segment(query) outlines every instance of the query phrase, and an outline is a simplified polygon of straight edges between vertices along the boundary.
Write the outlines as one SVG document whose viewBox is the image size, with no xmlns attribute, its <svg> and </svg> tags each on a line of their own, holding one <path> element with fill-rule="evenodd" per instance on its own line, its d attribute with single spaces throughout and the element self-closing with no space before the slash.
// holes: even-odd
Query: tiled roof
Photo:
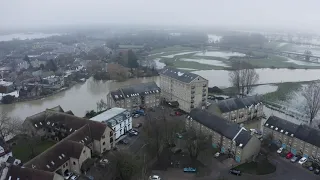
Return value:
<svg viewBox="0 0 320 180">
<path fill-rule="evenodd" d="M 91 134 L 89 125 L 86 125 L 84 126 L 71 134 L 63 140 L 69 140 L 82 143 L 86 145 L 87 145 L 93 142 L 92 137 L 91 139 Z"/>
<path fill-rule="evenodd" d="M 282 131 L 282 133 L 287 134 L 289 136 L 291 136 L 291 134 L 295 134 L 299 126 L 298 125 L 288 121 L 280 118 L 276 116 L 270 116 L 267 120 L 264 125 L 265 126 L 272 129 L 277 131 L 280 132 Z"/>
<path fill-rule="evenodd" d="M 125 98 L 121 90 L 119 88 L 118 90 L 112 91 L 110 93 L 111 97 L 115 100 L 114 101 L 122 100 L 125 99 Z"/>
<path fill-rule="evenodd" d="M 212 114 L 205 110 L 202 110 L 197 108 L 190 111 L 190 117 L 194 120 L 220 134 L 232 140 L 239 131 L 241 129 L 239 125 L 235 123 L 228 121 L 219 116 Z"/>
<path fill-rule="evenodd" d="M 199 77 L 199 75 L 185 71 L 173 68 L 166 68 L 159 73 L 162 75 L 167 76 L 169 77 L 185 83 L 189 83 L 195 79 Z"/>
<path fill-rule="evenodd" d="M 81 143 L 77 142 L 68 140 L 63 140 L 58 143 L 42 153 L 24 164 L 24 167 L 33 168 L 40 170 L 46 171 L 53 172 L 62 165 L 68 161 L 71 157 L 74 158 L 79 159 L 79 158 L 84 147 L 85 146 Z"/>
<path fill-rule="evenodd" d="M 46 171 L 39 170 L 30 168 L 23 168 L 19 166 L 11 166 L 8 171 L 7 176 L 5 180 L 43 180 L 53 180 L 54 178 L 54 173 Z"/>
<path fill-rule="evenodd" d="M 252 137 L 252 135 L 247 130 L 243 129 L 242 128 L 239 134 L 238 134 L 234 140 L 236 141 L 236 145 L 239 146 L 239 144 L 242 148 L 243 147 L 249 142 Z"/>
<path fill-rule="evenodd" d="M 135 96 L 151 94 L 160 93 L 160 89 L 155 82 L 147 82 L 149 83 L 144 83 L 132 85 L 124 88 L 121 88 L 121 90 L 123 93 L 125 97 L 125 98 Z"/>
<path fill-rule="evenodd" d="M 222 113 L 228 112 L 240 109 L 251 106 L 251 105 L 255 105 L 261 102 L 261 100 L 260 96 L 247 96 L 249 97 L 237 98 L 232 98 L 224 100 L 218 102 L 217 105 Z"/>
</svg>

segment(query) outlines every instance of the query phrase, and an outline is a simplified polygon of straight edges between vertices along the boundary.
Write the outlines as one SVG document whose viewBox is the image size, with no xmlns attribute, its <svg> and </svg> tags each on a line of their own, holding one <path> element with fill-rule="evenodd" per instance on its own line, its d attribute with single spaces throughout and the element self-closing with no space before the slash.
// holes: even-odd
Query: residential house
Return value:
<svg viewBox="0 0 320 180">
<path fill-rule="evenodd" d="M 132 129 L 132 119 L 131 114 L 128 110 L 121 108 L 115 108 L 117 107 L 110 109 L 90 119 L 91 120 L 100 122 L 108 124 L 108 126 L 112 128 L 114 134 L 115 140 L 119 139 L 121 136 L 125 135 L 128 131 Z"/>
<path fill-rule="evenodd" d="M 10 146 L 4 141 L 6 140 L 0 139 L 0 164 L 7 161 L 10 156 L 12 156 L 12 150 Z"/>
<path fill-rule="evenodd" d="M 29 98 L 32 97 L 36 97 L 40 96 L 43 90 L 43 87 L 42 86 L 38 84 L 33 84 L 29 83 L 27 84 L 22 86 L 20 90 L 19 91 L 19 97 L 25 97 Z"/>
<path fill-rule="evenodd" d="M 163 98 L 167 101 L 177 101 L 179 104 L 179 108 L 189 113 L 193 108 L 204 108 L 206 107 L 208 92 L 208 80 L 198 75 L 180 70 L 172 68 L 166 68 L 160 72 L 160 82 L 161 94 Z"/>
<path fill-rule="evenodd" d="M 254 119 L 262 117 L 264 115 L 263 110 L 263 105 L 262 100 L 260 96 L 247 96 L 249 97 L 236 98 L 232 98 L 219 101 L 217 103 L 213 103 L 207 107 L 208 111 L 215 113 L 221 116 L 225 119 L 238 123 L 241 123 L 245 121 Z"/>
<path fill-rule="evenodd" d="M 127 109 L 131 111 L 145 107 L 145 108 L 154 107 L 158 106 L 160 103 L 160 94 L 161 90 L 160 89 L 155 82 L 151 82 L 147 83 L 144 83 L 133 85 L 127 87 L 121 88 L 117 90 L 109 92 L 107 96 L 107 103 L 109 107 L 110 108 L 114 107 L 118 107 Z"/>
<path fill-rule="evenodd" d="M 82 143 L 69 140 L 63 140 L 58 143 L 24 164 L 23 167 L 29 168 L 56 173 L 64 176 L 68 172 L 74 172 L 80 174 L 84 173 L 81 168 L 85 161 L 91 158 L 91 150 L 86 146 Z"/>
<path fill-rule="evenodd" d="M 221 152 L 230 154 L 234 157 L 237 162 L 243 162 L 254 157 L 259 153 L 261 144 L 260 140 L 244 128 L 233 122 L 228 121 L 217 115 L 211 113 L 206 110 L 195 108 L 189 114 L 186 119 L 186 129 L 194 128 L 196 132 L 205 134 L 211 138 L 212 146 L 215 148 L 219 148 Z"/>
<path fill-rule="evenodd" d="M 64 77 L 57 76 L 53 75 L 54 76 L 49 76 L 42 79 L 43 80 L 43 84 L 49 85 L 51 88 L 58 89 L 62 88 L 64 85 Z"/>
<path fill-rule="evenodd" d="M 10 93 L 14 91 L 15 90 L 13 82 L 4 81 L 2 78 L 0 81 L 0 93 Z"/>
<path fill-rule="evenodd" d="M 279 144 L 283 147 L 289 150 L 294 154 L 300 154 L 304 156 L 304 157 L 308 157 L 316 159 L 320 159 L 320 130 L 309 127 L 305 125 L 298 125 L 281 118 L 274 116 L 270 116 L 263 126 L 263 134 L 264 138 L 271 138 L 275 142 Z"/>
<path fill-rule="evenodd" d="M 82 118 L 63 112 L 59 112 L 51 109 L 48 109 L 44 111 L 33 116 L 27 117 L 22 126 L 29 131 L 27 133 L 36 134 L 44 138 L 48 138 L 52 139 L 56 141 L 60 141 L 64 139 L 71 140 L 77 142 L 83 143 L 88 147 L 95 153 L 100 154 L 114 147 L 115 143 L 113 140 L 113 130 L 106 124 Z"/>
<path fill-rule="evenodd" d="M 56 173 L 45 171 L 40 170 L 32 168 L 22 167 L 14 165 L 10 166 L 7 166 L 2 169 L 2 173 L 0 179 L 3 180 L 64 180 L 64 177 Z"/>
</svg>

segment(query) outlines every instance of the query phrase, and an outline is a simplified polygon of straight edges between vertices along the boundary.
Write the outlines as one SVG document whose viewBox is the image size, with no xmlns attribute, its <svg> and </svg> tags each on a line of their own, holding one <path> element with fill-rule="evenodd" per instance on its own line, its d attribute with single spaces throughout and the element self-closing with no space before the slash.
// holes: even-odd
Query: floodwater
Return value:
<svg viewBox="0 0 320 180">
<path fill-rule="evenodd" d="M 36 33 L 19 33 L 15 34 L 10 34 L 4 35 L 0 35 L 0 41 L 10 41 L 14 39 L 24 40 L 29 39 L 35 39 L 44 38 L 57 35 L 61 35 L 59 34 L 52 34 Z"/>
<path fill-rule="evenodd" d="M 109 91 L 117 89 L 121 87 L 128 86 L 134 84 L 149 82 L 154 81 L 159 84 L 159 77 L 151 77 L 149 78 L 140 78 L 130 79 L 124 82 L 106 81 L 96 81 L 91 78 L 82 84 L 78 84 L 67 90 L 48 97 L 42 99 L 11 104 L 5 105 L 4 104 L 0 105 L 0 110 L 3 111 L 8 112 L 12 117 L 16 117 L 23 120 L 28 116 L 33 115 L 42 111 L 47 108 L 51 108 L 60 105 L 65 111 L 72 110 L 74 114 L 81 117 L 84 116 L 87 110 L 96 110 L 96 102 L 102 99 L 106 100 L 106 96 Z"/>
<path fill-rule="evenodd" d="M 235 52 L 230 52 L 214 51 L 208 51 L 206 52 L 200 52 L 195 54 L 195 56 L 203 56 L 216 57 L 220 57 L 225 59 L 229 59 L 230 57 L 235 56 L 244 57 L 245 55 L 246 54 Z"/>
<path fill-rule="evenodd" d="M 308 66 L 320 66 L 320 63 L 309 62 L 296 60 L 289 58 L 287 58 L 287 62 L 292 63 L 297 65 Z"/>
<path fill-rule="evenodd" d="M 169 58 L 174 58 L 176 56 L 180 55 L 184 55 L 199 52 L 197 51 L 192 51 L 188 52 L 183 52 L 169 55 L 162 56 L 160 57 Z"/>
<path fill-rule="evenodd" d="M 208 34 L 208 43 L 217 42 L 219 42 L 222 38 L 222 36 L 220 36 L 213 34 Z"/>
<path fill-rule="evenodd" d="M 252 91 L 251 95 L 262 95 L 267 93 L 274 92 L 278 89 L 278 86 L 274 85 L 267 84 L 265 85 L 261 85 L 254 87 L 253 91 Z"/>
<path fill-rule="evenodd" d="M 297 69 L 293 70 L 287 69 L 273 69 L 265 68 L 263 69 L 256 69 L 256 71 L 259 75 L 259 79 L 258 84 L 271 83 L 291 82 L 308 81 L 316 80 L 320 79 L 320 69 L 311 69 L 307 70 L 303 69 Z M 197 74 L 207 79 L 209 79 L 209 86 L 228 87 L 230 87 L 229 76 L 229 71 L 225 70 L 202 70 L 198 71 L 194 71 L 193 73 Z"/>
<path fill-rule="evenodd" d="M 156 68 L 157 69 L 162 69 L 166 66 L 165 63 L 160 62 L 161 58 L 158 58 L 154 59 L 154 60 Z"/>
<path fill-rule="evenodd" d="M 193 59 L 183 58 L 178 60 L 182 61 L 195 62 L 202 64 L 209 65 L 211 65 L 225 67 L 230 67 L 230 66 L 226 64 L 221 61 L 217 60 L 213 60 L 201 59 Z"/>
</svg>

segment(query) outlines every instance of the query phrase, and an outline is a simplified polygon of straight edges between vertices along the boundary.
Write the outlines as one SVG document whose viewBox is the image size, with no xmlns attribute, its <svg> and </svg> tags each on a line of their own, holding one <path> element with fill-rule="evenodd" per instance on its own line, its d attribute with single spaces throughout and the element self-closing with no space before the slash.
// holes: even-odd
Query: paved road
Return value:
<svg viewBox="0 0 320 180">
<path fill-rule="evenodd" d="M 259 176 L 249 175 L 244 174 L 241 176 L 230 175 L 227 171 L 222 172 L 221 174 L 229 180 L 320 180 L 320 175 L 316 175 L 312 172 L 309 171 L 301 166 L 300 164 L 296 163 L 292 163 L 288 160 L 278 156 L 276 155 L 269 158 L 271 161 L 276 163 L 277 169 L 276 173 L 268 175 L 263 176 Z"/>
</svg>

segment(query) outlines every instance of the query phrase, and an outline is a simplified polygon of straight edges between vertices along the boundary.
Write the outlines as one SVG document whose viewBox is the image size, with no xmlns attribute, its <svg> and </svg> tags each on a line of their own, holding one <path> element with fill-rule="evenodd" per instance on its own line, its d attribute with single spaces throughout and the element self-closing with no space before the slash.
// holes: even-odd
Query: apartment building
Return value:
<svg viewBox="0 0 320 180">
<path fill-rule="evenodd" d="M 130 111 L 133 111 L 141 108 L 142 107 L 146 108 L 159 106 L 160 102 L 160 94 L 161 90 L 160 89 L 155 82 L 147 82 L 149 83 L 144 83 L 133 85 L 127 87 L 121 88 L 117 90 L 109 92 L 107 96 L 107 103 L 109 107 L 109 108 L 118 107 L 122 108 L 127 109 Z"/>
<path fill-rule="evenodd" d="M 90 119 L 90 120 L 99 122 L 107 124 L 109 127 L 113 129 L 115 140 L 119 139 L 121 136 L 125 135 L 128 131 L 132 129 L 132 118 L 131 114 L 128 110 L 121 108 L 115 108 L 117 107 L 110 109 Z"/>
<path fill-rule="evenodd" d="M 64 180 L 64 177 L 56 173 L 45 171 L 39 170 L 32 168 L 22 167 L 13 165 L 11 166 L 3 167 L 2 172 L 0 179 L 7 180 Z"/>
<path fill-rule="evenodd" d="M 300 154 L 304 156 L 304 157 L 308 157 L 316 159 L 320 159 L 320 130 L 309 127 L 305 125 L 298 125 L 278 117 L 274 116 L 270 116 L 263 126 L 263 134 L 264 138 L 272 138 L 274 142 L 278 143 L 283 147 L 289 150 L 294 154 Z"/>
<path fill-rule="evenodd" d="M 259 153 L 261 143 L 259 139 L 251 135 L 251 133 L 244 128 L 233 122 L 228 121 L 217 115 L 211 113 L 205 110 L 197 108 L 190 111 L 189 115 L 186 119 L 186 129 L 194 128 L 198 132 L 200 132 L 211 137 L 212 145 L 215 148 L 219 148 L 222 153 L 226 153 L 232 155 L 237 162 L 243 162 L 248 159 L 251 159 Z"/>
<path fill-rule="evenodd" d="M 237 98 L 232 98 L 224 100 L 219 101 L 208 106 L 207 109 L 211 112 L 219 115 L 225 119 L 232 121 L 236 123 L 241 123 L 250 120 L 262 117 L 264 115 L 263 110 L 263 105 L 262 100 L 260 96 L 247 96 L 249 97 Z"/>
<path fill-rule="evenodd" d="M 198 75 L 180 70 L 172 68 L 166 68 L 160 72 L 160 85 L 162 97 L 167 101 L 177 101 L 179 104 L 179 108 L 189 113 L 193 108 L 205 108 L 207 102 L 208 90 L 208 80 Z"/>
</svg>

